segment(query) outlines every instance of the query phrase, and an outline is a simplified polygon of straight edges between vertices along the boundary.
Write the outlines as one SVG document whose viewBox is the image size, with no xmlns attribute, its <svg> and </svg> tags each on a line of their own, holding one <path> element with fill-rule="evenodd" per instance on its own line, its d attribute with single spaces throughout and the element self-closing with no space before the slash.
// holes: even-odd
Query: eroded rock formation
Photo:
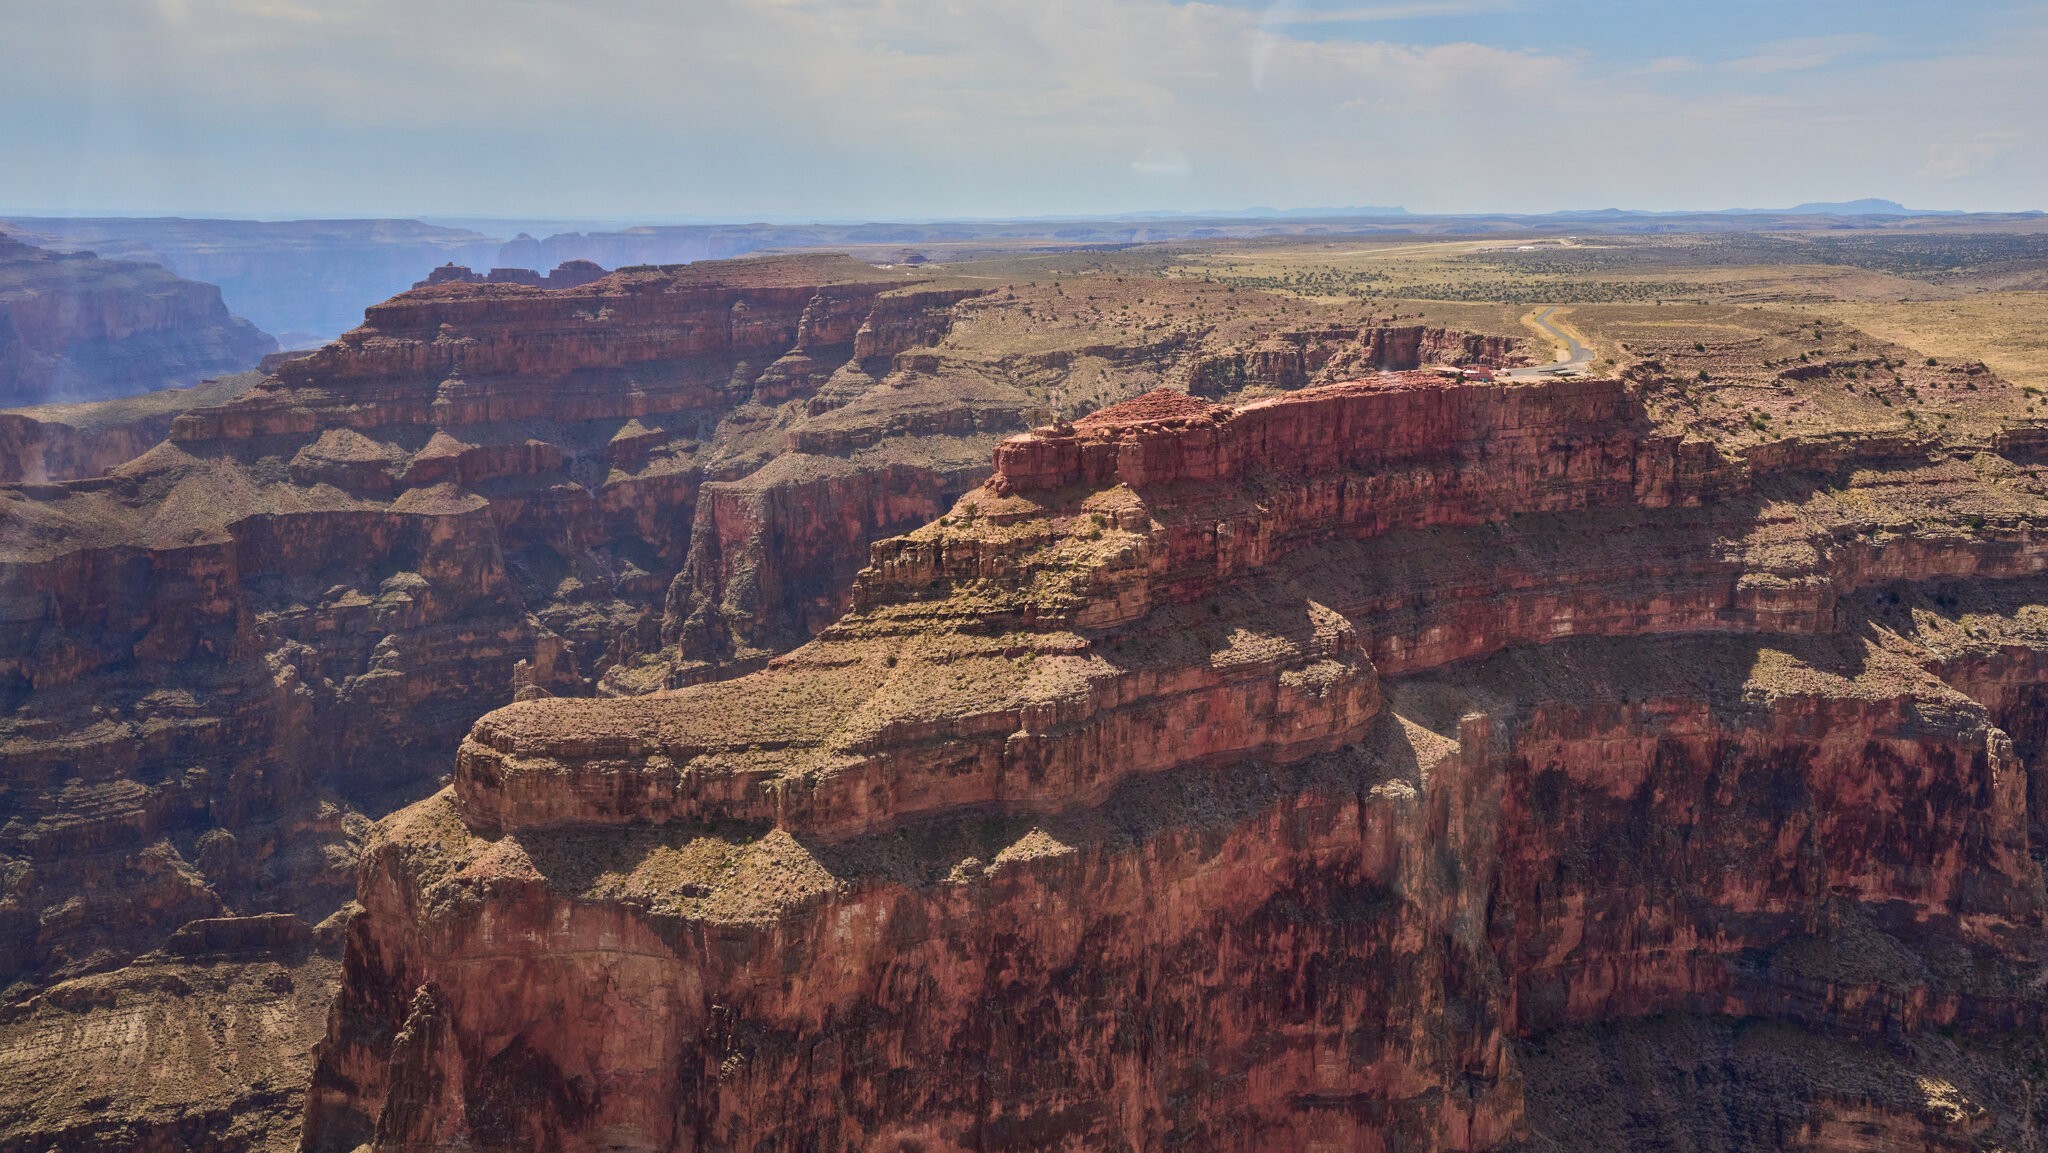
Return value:
<svg viewBox="0 0 2048 1153">
<path fill-rule="evenodd" d="M 880 295 L 901 291 L 940 309 L 959 294 L 882 277 L 835 286 L 803 278 L 800 263 L 751 267 L 752 280 L 652 271 L 574 290 L 462 285 L 424 290 L 375 309 L 348 340 L 278 366 L 275 375 L 232 401 L 177 414 L 167 442 L 102 479 L 4 490 L 6 644 L 0 648 L 9 785 L 4 850 L 24 863 L 65 860 L 64 870 L 29 869 L 7 908 L 0 972 L 67 975 L 131 956 L 191 917 L 275 908 L 324 917 L 347 895 L 351 811 L 433 780 L 448 748 L 476 715 L 510 697 L 516 665 L 535 691 L 586 692 L 606 668 L 657 644 L 661 600 L 688 552 L 697 490 L 709 477 L 753 471 L 748 457 L 705 442 L 722 419 L 751 403 L 752 376 L 735 365 L 801 352 L 820 361 L 820 379 L 850 363 L 854 331 Z M 833 546 L 863 551 L 870 533 L 927 520 L 954 492 L 918 493 L 912 489 L 843 530 Z"/>
<path fill-rule="evenodd" d="M 160 946 L 189 921 L 278 913 L 320 923 L 345 903 L 366 821 L 432 785 L 474 717 L 519 695 L 589 692 L 611 666 L 655 653 L 666 591 L 688 555 L 698 489 L 713 478 L 739 483 L 779 455 L 793 482 L 810 480 L 773 405 L 797 404 L 840 373 L 842 425 L 887 419 L 900 396 L 949 403 L 914 385 L 885 392 L 852 358 L 855 333 L 883 297 L 942 312 L 963 293 L 841 262 L 783 261 L 730 270 L 645 271 L 574 289 L 462 284 L 423 290 L 371 311 L 364 327 L 322 352 L 281 363 L 262 385 L 224 402 L 164 414 L 169 439 L 103 478 L 0 488 L 0 755 L 7 767 L 0 831 L 7 889 L 0 907 L 0 970 L 18 1007 L 51 983 L 85 979 L 114 990 L 159 980 L 143 970 L 106 972 Z M 848 522 L 815 547 L 863 556 L 870 537 L 928 521 L 987 468 L 938 488 L 919 467 L 988 459 L 994 433 L 927 439 L 896 460 L 905 436 L 876 436 L 846 482 L 878 497 L 844 508 L 829 485 L 816 498 Z M 161 1095 L 120 1093 L 92 1125 L 76 1120 L 78 1101 L 0 1101 L 5 1140 L 175 1144 L 184 1139 Z M 0 1053 L 121 1017 L 125 994 L 59 1008 L 0 1021 Z M 162 1019 L 165 1029 L 241 1012 L 235 979 L 191 980 L 193 1004 Z M 764 403 L 754 388 L 765 367 L 795 355 L 813 363 L 811 380 Z M 224 1109 L 218 1132 L 250 1135 L 233 1096 L 191 1081 L 193 1115 Z M 302 1046 L 278 1076 L 286 1114 L 296 1113 L 304 1079 Z M 240 1041 L 196 1035 L 189 1043 L 256 1054 Z M 808 564 L 794 545 L 775 554 L 782 563 Z M 326 988 L 332 964 L 306 978 Z"/>
<path fill-rule="evenodd" d="M 2017 426 L 1992 443 L 1908 433 L 1769 438 L 1729 451 L 1649 420 L 1640 383 L 1606 380 L 1494 384 L 1410 373 L 1226 406 L 1165 392 L 1004 441 L 989 480 L 934 523 L 874 546 L 847 613 L 812 642 L 741 678 L 629 699 L 533 699 L 484 716 L 462 744 L 452 786 L 392 817 L 365 855 L 343 981 L 309 1103 L 306 1149 L 1450 1149 L 1575 1147 L 1579 1130 L 1661 1143 L 1667 1120 L 1609 1108 L 1599 1070 L 1630 1062 L 1642 1079 L 1772 1078 L 1777 1097 L 1687 1129 L 1705 1147 L 1790 1147 L 2027 1148 L 2037 1091 L 1987 1077 L 1999 1046 L 2029 1050 L 2043 1011 L 2041 671 L 2048 649 L 2048 490 Z M 1816 1060 L 1797 1075 L 1760 1070 L 1728 1022 L 1813 1030 Z"/>
<path fill-rule="evenodd" d="M 276 349 L 276 342 L 248 322 L 230 315 L 215 286 L 182 279 L 154 264 L 100 259 L 90 252 L 59 253 L 33 247 L 0 232 L 0 406 L 34 405 L 54 401 L 88 401 L 183 385 L 252 368 L 263 355 Z"/>
<path fill-rule="evenodd" d="M 142 990 L 187 987 L 189 1000 L 152 1017 L 162 1049 L 220 1070 L 262 1058 L 295 1072 L 270 1095 L 237 1095 L 229 1081 L 108 1077 L 123 1088 L 89 1110 L 63 1087 L 0 1099 L 0 1144 L 113 1148 L 193 1140 L 201 1128 L 224 1151 L 273 1141 L 304 1088 L 303 1030 L 273 1021 L 314 994 L 243 995 L 229 950 L 195 974 L 152 956 L 188 924 L 284 914 L 321 929 L 312 953 L 283 965 L 300 982 L 332 979 L 318 942 L 336 939 L 369 821 L 434 789 L 476 718 L 512 700 L 631 693 L 732 675 L 802 643 L 846 613 L 872 541 L 931 522 L 987 478 L 1000 439 L 1064 411 L 1073 415 L 1179 374 L 1199 356 L 1243 342 L 1251 321 L 1158 334 L 1103 321 L 1081 292 L 942 279 L 830 258 L 623 271 L 576 288 L 448 282 L 371 309 L 362 328 L 315 354 L 279 354 L 259 385 L 150 411 L 168 438 L 105 475 L 60 484 L 52 467 L 0 490 L 0 750 L 9 774 L 0 801 L 0 968 L 10 986 L 0 1017 L 0 1051 L 32 1064 L 58 1044 L 72 1055 L 34 1086 L 91 1084 L 90 1064 L 142 1060 L 134 1048 L 61 1041 L 131 1028 Z M 1217 305 L 1223 287 L 1185 286 L 1179 316 Z M 204 1028 L 245 1014 L 277 1024 L 260 1035 Z M 200 1129 L 175 1125 L 175 1093 L 185 1092 Z M 252 953 L 253 980 L 270 981 L 272 960 Z"/>
<path fill-rule="evenodd" d="M 165 439 L 175 418 L 186 409 L 229 401 L 262 380 L 262 372 L 249 372 L 207 381 L 191 388 L 158 390 L 139 396 L 93 402 L 33 406 L 0 413 L 0 483 L 27 482 L 32 484 L 98 477 L 140 456 Z"/>
<path fill-rule="evenodd" d="M 606 269 L 587 259 L 564 261 L 546 276 L 530 268 L 493 268 L 482 275 L 453 262 L 436 267 L 426 279 L 415 283 L 413 288 L 423 288 L 446 283 L 506 283 L 553 289 L 579 287 L 596 281 L 606 275 Z"/>
<path fill-rule="evenodd" d="M 1410 370 L 1433 364 L 1498 366 L 1515 362 L 1518 355 L 1515 339 L 1412 324 L 1393 326 L 1339 326 L 1283 332 L 1201 357 L 1187 370 L 1184 383 L 1189 393 L 1215 398 L 1253 387 L 1296 390 L 1311 384 L 1339 381 L 1378 371 Z"/>
</svg>

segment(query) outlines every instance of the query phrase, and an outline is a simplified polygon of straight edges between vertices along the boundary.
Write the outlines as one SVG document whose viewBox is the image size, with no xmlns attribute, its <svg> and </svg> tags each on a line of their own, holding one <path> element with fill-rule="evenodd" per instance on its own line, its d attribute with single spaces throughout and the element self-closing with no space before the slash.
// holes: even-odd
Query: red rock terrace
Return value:
<svg viewBox="0 0 2048 1153">
<path fill-rule="evenodd" d="M 553 709 L 739 675 L 833 628 L 853 606 L 872 543 L 937 522 L 988 478 L 1000 441 L 1052 417 L 1130 398 L 1165 380 L 1264 388 L 1512 350 L 1513 337 L 1474 337 L 1335 305 L 1240 308 L 1228 286 L 1192 281 L 1126 285 L 1167 320 L 1131 325 L 1057 284 L 872 266 L 844 257 L 796 256 L 619 270 L 589 283 L 544 285 L 449 278 L 368 309 L 363 325 L 316 352 L 267 359 L 262 371 L 175 396 L 39 410 L 0 431 L 18 478 L 0 489 L 0 977 L 0 1150 L 269 1149 L 294 1139 L 364 849 L 377 840 L 373 822 L 436 791 L 477 719 L 515 700 Z M 1288 677 L 1287 699 L 1307 701 L 1327 672 L 1367 710 L 1374 690 L 1334 620 L 1302 620 L 1231 660 L 1232 684 Z M 819 692 L 892 666 L 855 663 L 796 691 L 787 718 L 801 734 L 862 721 L 812 707 Z M 573 815 L 577 800 L 516 775 L 506 788 Z M 762 763 L 825 744 L 809 737 L 739 752 Z M 1327 722 L 1304 713 L 1303 746 L 1328 744 Z M 945 667 L 977 678 L 989 667 L 978 649 Z M 1015 658 L 1050 643 L 1022 630 Z"/>
<path fill-rule="evenodd" d="M 1615 1079 L 1665 1060 L 1697 1078 L 1772 1080 L 1760 1112 L 1702 1123 L 1731 1143 L 1901 1149 L 2019 1148 L 2029 1091 L 1999 1073 L 2001 1036 L 2042 1024 L 2044 766 L 2048 495 L 2036 464 L 2014 447 L 1909 437 L 1793 436 L 1732 454 L 1649 421 L 1638 386 L 1618 380 L 1495 383 L 1398 373 L 1225 407 L 1165 391 L 1001 442 L 990 479 L 924 528 L 874 544 L 845 615 L 809 643 L 738 678 L 632 698 L 528 700 L 485 715 L 462 744 L 452 786 L 392 817 L 364 859 L 342 984 L 309 1099 L 306 1149 L 1387 1150 L 1545 1148 L 1627 1112 Z M 1797 1033 L 1798 1068 L 1755 1064 L 1743 1029 Z"/>
</svg>

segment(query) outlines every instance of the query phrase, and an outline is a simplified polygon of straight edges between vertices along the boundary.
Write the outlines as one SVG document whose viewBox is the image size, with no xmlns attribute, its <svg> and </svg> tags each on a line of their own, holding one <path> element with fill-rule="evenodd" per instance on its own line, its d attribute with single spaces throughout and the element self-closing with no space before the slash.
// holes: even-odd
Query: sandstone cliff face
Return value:
<svg viewBox="0 0 2048 1153">
<path fill-rule="evenodd" d="M 186 409 L 230 401 L 264 379 L 262 372 L 249 372 L 207 381 L 190 388 L 157 390 L 140 396 L 84 403 L 40 405 L 0 413 L 0 483 L 26 482 L 32 484 L 96 478 L 143 454 L 165 439 L 175 418 Z"/>
<path fill-rule="evenodd" d="M 1049 285 L 1003 291 L 833 258 L 625 271 L 566 289 L 451 281 L 372 308 L 363 327 L 315 354 L 279 357 L 260 384 L 198 404 L 181 397 L 165 440 L 101 477 L 0 486 L 0 750 L 10 774 L 0 805 L 0 962 L 17 1008 L 70 981 L 113 992 L 0 1020 L 0 1051 L 25 1053 L 126 1020 L 129 988 L 172 987 L 146 957 L 189 923 L 286 914 L 336 940 L 370 820 L 427 793 L 455 769 L 455 750 L 479 716 L 510 701 L 633 694 L 731 676 L 801 644 L 847 612 L 873 540 L 931 523 L 983 482 L 1005 435 L 1137 391 L 1245 332 L 1121 333 Z M 1153 677 L 1187 700 L 1132 709 L 1133 724 L 1182 726 L 1241 691 L 1302 718 L 1286 747 L 1325 748 L 1350 713 L 1324 715 L 1323 696 L 1368 711 L 1376 691 L 1356 635 L 1306 616 L 1274 624 L 1285 642 L 1229 655 L 1217 686 L 1162 665 Z M 74 1100 L 0 1100 L 0 1141 L 106 1147 L 180 1140 L 170 1101 L 126 1088 L 92 1112 Z M 306 1065 L 270 1098 L 176 1079 L 221 1150 L 275 1139 L 264 1125 L 296 1107 Z M 225 953 L 158 1028 L 288 1010 L 245 1001 Z M 280 1027 L 249 1043 L 208 1035 L 164 1042 L 217 1065 L 215 1049 L 288 1055 L 293 1030 Z M 1049 780 L 1107 789 L 1073 744 L 1050 740 L 1040 754 Z M 1088 738 L 1168 764 L 1171 754 L 1113 727 Z M 1089 670 L 1083 678 L 1112 700 L 1141 690 Z M 79 1060 L 128 1061 L 130 1050 L 88 1045 Z"/>
<path fill-rule="evenodd" d="M 1791 1023 L 1818 1031 L 1826 1056 L 1788 1091 L 1774 1144 L 1803 1147 L 2022 1148 L 2038 1100 L 1984 1076 L 1991 1039 L 2039 1027 L 2044 898 L 2039 851 L 2048 492 L 2035 472 L 1974 443 L 1790 437 L 1733 453 L 1660 430 L 1619 380 L 1492 385 L 1395 375 L 1228 407 L 1162 394 L 1003 442 L 992 478 L 931 525 L 874 547 L 842 620 L 746 677 L 627 700 L 539 700 L 490 713 L 463 742 L 452 787 L 391 818 L 364 858 L 343 981 L 309 1102 L 306 1149 L 406 1149 L 1454 1149 L 1572 1146 L 1569 1093 L 1631 1045 L 1656 1049 L 1643 1076 L 1690 1076 L 1654 1021 L 1692 1021 L 1744 1076 L 1721 1020 Z"/>
<path fill-rule="evenodd" d="M 246 321 L 230 316 L 215 286 L 183 280 L 155 265 L 101 260 L 90 253 L 57 253 L 35 248 L 0 233 L 0 406 L 92 400 L 196 383 L 202 378 L 248 370 L 277 344 Z"/>
<path fill-rule="evenodd" d="M 63 423 L 42 421 L 17 413 L 0 413 L 0 482 L 23 482 L 38 483 L 94 477 L 138 456 L 163 439 L 172 419 L 168 414 L 158 420 L 126 424 L 85 433 Z"/>
<path fill-rule="evenodd" d="M 697 492 L 707 475 L 754 470 L 703 441 L 724 416 L 751 404 L 747 357 L 763 364 L 795 347 L 820 360 L 819 381 L 849 360 L 856 314 L 899 283 L 805 281 L 803 263 L 752 268 L 739 282 L 651 271 L 569 290 L 463 284 L 426 290 L 373 310 L 365 327 L 229 401 L 176 414 L 166 443 L 102 479 L 4 491 L 0 673 L 8 714 L 0 725 L 10 769 L 3 851 L 28 867 L 0 919 L 8 925 L 0 967 L 8 976 L 75 974 L 124 960 L 190 918 L 279 908 L 319 920 L 346 898 L 356 812 L 432 782 L 450 746 L 476 715 L 510 698 L 516 676 L 528 692 L 587 692 L 600 673 L 657 645 L 662 597 L 688 552 Z M 921 513 L 915 476 L 894 496 L 890 474 L 855 471 L 842 482 L 873 490 L 872 501 L 845 508 L 830 483 L 816 497 L 842 524 L 811 555 L 862 549 L 903 503 Z M 775 555 L 801 570 L 807 556 L 793 547 Z"/>
<path fill-rule="evenodd" d="M 319 923 L 345 904 L 367 819 L 431 788 L 474 717 L 516 696 L 588 692 L 606 671 L 657 654 L 663 599 L 688 554 L 698 490 L 708 477 L 739 484 L 780 454 L 787 483 L 835 519 L 830 534 L 811 544 L 770 542 L 767 555 L 796 573 L 843 571 L 838 597 L 872 535 L 923 518 L 984 476 L 994 432 L 1017 429 L 1017 406 L 967 413 L 967 432 L 903 450 L 919 433 L 889 426 L 894 399 L 926 397 L 914 384 L 861 407 L 858 396 L 879 386 L 851 360 L 854 334 L 876 302 L 906 285 L 848 262 L 782 262 L 732 276 L 650 271 L 572 290 L 456 285 L 398 304 L 322 355 L 283 363 L 261 387 L 138 419 L 169 439 L 104 477 L 52 485 L 47 474 L 71 463 L 50 428 L 118 428 L 124 423 L 85 405 L 22 422 L 44 475 L 0 491 L 0 742 L 8 772 L 0 819 L 8 891 L 0 904 L 0 963 L 15 1016 L 0 1022 L 0 1052 L 31 1066 L 56 1038 L 120 1027 L 146 988 L 184 988 L 156 1026 L 167 1048 L 213 1066 L 212 1045 L 277 1064 L 270 1096 L 177 1077 L 145 1092 L 118 1074 L 115 1049 L 88 1045 L 51 1072 L 53 1089 L 0 1101 L 0 1141 L 80 1147 L 271 1147 L 305 1089 L 303 1020 L 227 1041 L 205 1032 L 204 1021 L 297 1014 L 331 989 L 332 961 L 316 955 L 286 965 L 308 988 L 265 1008 L 242 998 L 243 980 L 269 980 L 263 957 L 223 954 L 206 976 L 169 978 L 136 959 L 194 920 L 277 913 Z M 807 398 L 840 374 L 839 430 L 860 449 L 819 448 L 824 473 L 782 450 Z M 922 497 L 923 474 L 891 472 L 950 454 L 982 462 L 946 492 Z M 69 979 L 111 991 L 44 1011 L 27 1008 L 40 990 Z M 766 367 L 800 352 L 814 377 L 755 390 Z M 74 1089 L 98 1076 L 117 1087 L 93 1113 Z M 632 318 L 600 318 L 614 295 L 641 300 Z M 943 311 L 957 293 L 918 294 L 916 308 Z"/>
<path fill-rule="evenodd" d="M 1315 384 L 1343 381 L 1371 372 L 1411 370 L 1431 365 L 1478 365 L 1497 367 L 1524 362 L 1515 339 L 1459 332 L 1419 325 L 1385 325 L 1366 327 L 1347 326 L 1284 332 L 1248 345 L 1202 357 L 1189 367 L 1183 380 L 1188 393 L 1217 398 L 1252 387 L 1292 390 Z"/>
</svg>

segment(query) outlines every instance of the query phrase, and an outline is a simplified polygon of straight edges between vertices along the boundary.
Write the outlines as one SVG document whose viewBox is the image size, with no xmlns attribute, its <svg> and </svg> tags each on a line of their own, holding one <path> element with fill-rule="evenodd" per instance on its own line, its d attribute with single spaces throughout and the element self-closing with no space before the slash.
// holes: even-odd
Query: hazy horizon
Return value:
<svg viewBox="0 0 2048 1153">
<path fill-rule="evenodd" d="M 636 227 L 715 227 L 892 224 L 957 224 L 1043 221 L 1047 223 L 1160 219 L 1265 219 L 1295 216 L 1310 220 L 1324 210 L 1332 218 L 1396 219 L 1409 215 L 1419 220 L 1569 217 L 1616 211 L 1652 216 L 1712 215 L 1734 213 L 1788 213 L 1812 203 L 1850 203 L 1863 200 L 1893 200 L 1887 197 L 1855 197 L 1833 202 L 1804 201 L 1796 205 L 1732 205 L 1713 208 L 1643 209 L 1621 204 L 1553 210 L 1541 213 L 1484 210 L 1461 213 L 1428 213 L 1397 206 L 1285 206 L 1253 205 L 1233 208 L 1185 209 L 1140 208 L 1096 213 L 932 216 L 906 215 L 835 216 L 817 215 L 735 215 L 713 216 L 657 215 L 588 217 L 422 213 L 357 214 L 255 213 L 212 212 L 204 209 L 134 210 L 118 208 L 43 208 L 0 205 L 0 219 L 159 220 L 209 220 L 275 224 L 326 221 L 412 221 L 438 227 L 474 229 L 493 224 L 508 230 L 533 232 L 534 228 L 603 230 Z M 1902 205 L 1911 215 L 2004 215 L 2048 212 L 2038 207 L 2003 209 Z"/>
</svg>

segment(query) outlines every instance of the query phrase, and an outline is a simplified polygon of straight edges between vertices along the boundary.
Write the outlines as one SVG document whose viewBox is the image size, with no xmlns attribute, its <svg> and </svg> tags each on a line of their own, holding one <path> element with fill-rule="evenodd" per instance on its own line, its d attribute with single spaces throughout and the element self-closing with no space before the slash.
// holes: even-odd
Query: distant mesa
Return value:
<svg viewBox="0 0 2048 1153">
<path fill-rule="evenodd" d="M 449 283 L 465 283 L 516 284 L 549 289 L 577 288 L 594 282 L 609 274 L 606 269 L 592 261 L 579 259 L 562 262 L 553 272 L 545 276 L 530 268 L 493 268 L 484 274 L 478 274 L 467 267 L 451 262 L 435 268 L 426 279 L 413 284 L 414 289 Z"/>
<path fill-rule="evenodd" d="M 103 259 L 91 252 L 57 252 L 0 234 L 0 407 L 99 400 L 185 386 L 251 368 L 278 344 L 255 325 L 230 313 L 216 285 L 185 279 L 152 262 Z"/>
<path fill-rule="evenodd" d="M 1963 215 L 1960 211 L 1916 209 L 1908 208 L 1896 201 L 1877 198 L 1862 198 L 1857 200 L 1834 202 L 1805 202 L 1786 209 L 1726 209 L 1729 214 L 1745 215 L 1760 214 L 1861 216 L 1906 216 Z"/>
<path fill-rule="evenodd" d="M 0 224 L 30 243 L 60 251 L 91 250 L 104 259 L 156 263 L 177 275 L 219 287 L 227 310 L 275 336 L 285 348 L 306 348 L 324 343 L 361 323 L 364 308 L 406 289 L 425 270 L 448 261 L 473 266 L 553 266 L 500 258 L 501 240 L 463 229 L 434 226 L 414 220 L 382 219 L 273 221 L 163 218 L 10 217 Z"/>
<path fill-rule="evenodd" d="M 1604 224 L 1628 229 L 1630 221 L 1687 218 L 1709 224 L 1717 218 L 1834 216 L 1839 217 L 1958 217 L 1974 215 L 1965 211 L 1909 208 L 1895 201 L 1875 197 L 1848 201 L 1830 202 L 1806 202 L 1786 208 L 1729 208 L 1714 210 L 1643 210 L 1612 207 L 1594 210 L 1566 210 L 1547 214 L 1550 219 Z M 1756 222 L 1743 222 L 1738 227 L 1760 227 Z M 1796 222 L 1787 221 L 1777 226 L 1797 226 Z M 2018 213 L 2010 215 L 2027 216 L 2039 213 Z M 1723 221 L 1720 228 L 1735 222 Z M 1518 219 L 1510 215 L 1498 219 Z"/>
</svg>

